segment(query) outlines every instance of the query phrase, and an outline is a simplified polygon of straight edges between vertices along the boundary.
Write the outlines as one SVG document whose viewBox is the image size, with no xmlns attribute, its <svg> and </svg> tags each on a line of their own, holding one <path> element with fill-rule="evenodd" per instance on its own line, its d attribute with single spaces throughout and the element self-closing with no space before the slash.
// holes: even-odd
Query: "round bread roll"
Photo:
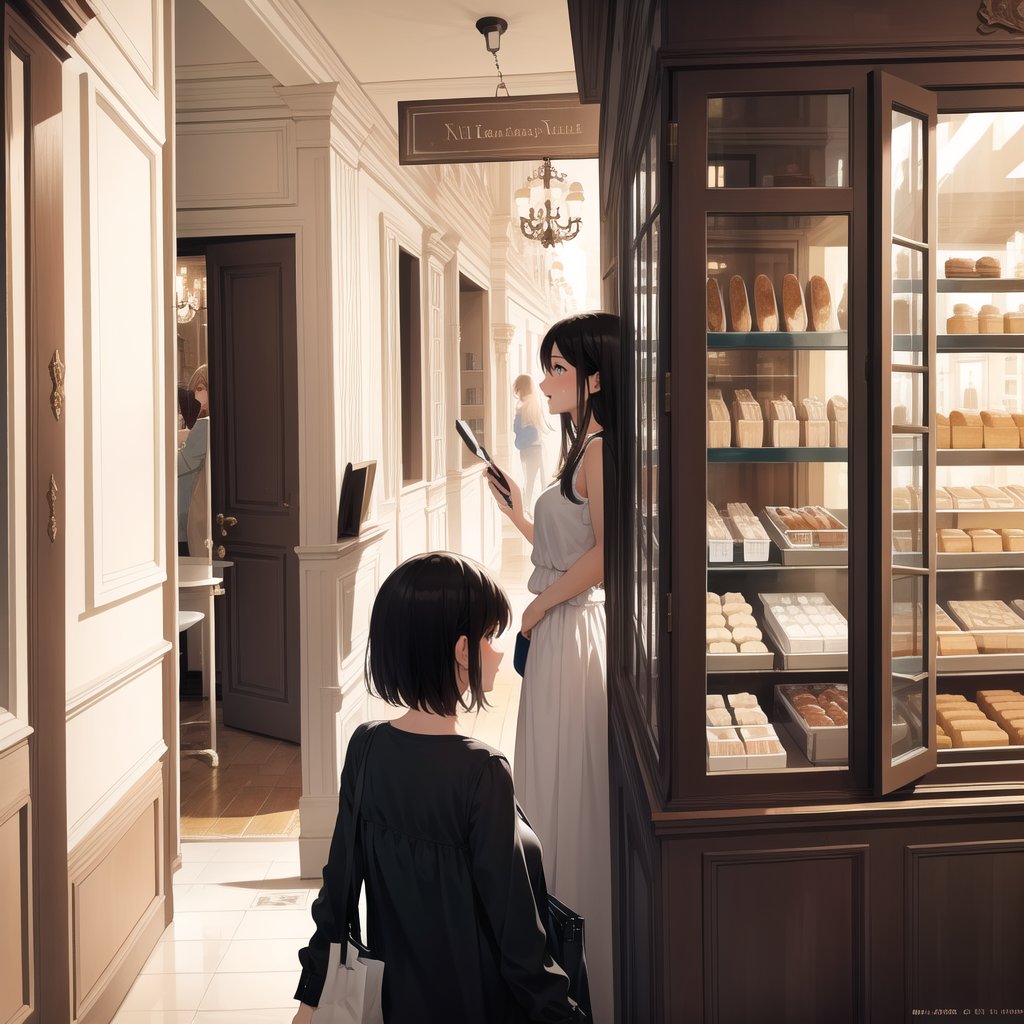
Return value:
<svg viewBox="0 0 1024 1024">
<path fill-rule="evenodd" d="M 752 608 L 750 604 L 740 601 L 733 601 L 722 605 L 722 614 L 729 616 L 735 614 L 752 614 Z"/>
<path fill-rule="evenodd" d="M 748 613 L 737 612 L 739 613 L 732 613 L 728 615 L 728 624 L 730 628 L 756 626 L 756 621 L 752 615 Z"/>
<path fill-rule="evenodd" d="M 752 641 L 762 641 L 762 632 L 755 626 L 740 626 L 733 629 L 732 638 L 734 642 L 741 644 Z"/>
<path fill-rule="evenodd" d="M 740 644 L 740 652 L 746 654 L 761 654 L 768 653 L 768 648 L 764 643 L 758 640 L 748 640 Z"/>
<path fill-rule="evenodd" d="M 710 644 L 709 649 L 709 653 L 714 654 L 735 654 L 737 650 L 736 645 L 730 641 L 715 641 Z"/>
<path fill-rule="evenodd" d="M 806 724 L 810 727 L 830 727 L 834 725 L 833 721 L 824 714 L 815 714 L 805 717 Z"/>
<path fill-rule="evenodd" d="M 706 616 L 706 628 L 724 628 L 726 625 L 726 621 L 725 617 L 719 614 L 714 614 L 709 612 Z"/>
<path fill-rule="evenodd" d="M 728 629 L 716 627 L 716 628 L 706 628 L 706 643 L 711 644 L 721 641 L 731 641 L 731 634 Z"/>
</svg>

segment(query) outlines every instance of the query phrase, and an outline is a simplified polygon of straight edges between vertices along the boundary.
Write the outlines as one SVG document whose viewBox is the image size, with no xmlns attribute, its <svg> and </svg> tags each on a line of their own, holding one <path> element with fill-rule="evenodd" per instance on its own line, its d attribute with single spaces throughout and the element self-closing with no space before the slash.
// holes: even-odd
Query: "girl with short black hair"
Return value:
<svg viewBox="0 0 1024 1024">
<path fill-rule="evenodd" d="M 548 956 L 539 908 L 546 909 L 547 897 L 539 842 L 517 806 L 508 762 L 497 750 L 457 732 L 456 710 L 484 706 L 503 654 L 493 643 L 511 620 L 507 595 L 481 566 L 449 552 L 412 557 L 394 570 L 381 587 L 371 613 L 365 677 L 370 692 L 407 711 L 394 721 L 359 726 L 349 743 L 341 783 L 338 819 L 319 895 L 311 908 L 317 930 L 299 956 L 303 971 L 295 997 L 302 1002 L 294 1022 L 308 1022 L 323 989 L 330 943 L 344 941 L 349 924 L 358 937 L 356 899 L 361 879 L 366 886 L 367 946 L 384 962 L 382 1013 L 387 1024 L 523 1024 L 530 1021 L 558 1023 L 582 1020 L 568 996 L 568 978 Z M 348 829 L 352 828 L 357 766 L 367 751 L 351 892 L 343 894 Z"/>
</svg>

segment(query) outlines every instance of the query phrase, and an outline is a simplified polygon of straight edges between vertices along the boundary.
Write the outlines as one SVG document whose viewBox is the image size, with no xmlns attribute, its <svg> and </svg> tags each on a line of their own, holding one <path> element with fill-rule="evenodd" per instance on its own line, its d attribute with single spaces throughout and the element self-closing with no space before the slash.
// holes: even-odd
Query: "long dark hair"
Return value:
<svg viewBox="0 0 1024 1024">
<path fill-rule="evenodd" d="M 582 457 L 591 422 L 595 419 L 600 423 L 604 436 L 605 495 L 614 494 L 615 468 L 614 454 L 619 437 L 619 409 L 621 386 L 621 341 L 619 316 L 605 312 L 585 312 L 565 318 L 552 326 L 543 339 L 540 350 L 540 362 L 546 373 L 552 372 L 552 349 L 557 345 L 561 357 L 577 370 L 577 399 L 576 424 L 569 413 L 561 413 L 561 456 L 557 476 L 562 494 L 572 502 L 582 504 L 573 488 L 573 477 Z M 600 390 L 590 395 L 586 393 L 586 380 L 594 373 L 600 374 Z"/>
</svg>

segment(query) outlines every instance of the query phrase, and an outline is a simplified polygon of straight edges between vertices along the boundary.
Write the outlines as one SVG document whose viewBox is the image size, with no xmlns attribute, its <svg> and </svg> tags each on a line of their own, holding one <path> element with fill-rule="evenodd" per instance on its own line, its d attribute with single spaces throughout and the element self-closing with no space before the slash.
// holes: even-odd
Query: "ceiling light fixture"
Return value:
<svg viewBox="0 0 1024 1024">
<path fill-rule="evenodd" d="M 527 239 L 540 242 L 543 247 L 550 247 L 578 236 L 582 224 L 581 212 L 584 195 L 581 183 L 576 181 L 566 185 L 567 175 L 559 172 L 552 166 L 550 159 L 545 158 L 542 166 L 537 168 L 527 180 L 527 186 L 516 191 L 515 198 L 522 233 Z M 568 212 L 563 223 L 561 217 L 561 205 L 564 201 Z"/>
<path fill-rule="evenodd" d="M 504 90 L 505 96 L 509 95 L 508 89 L 503 77 L 497 55 L 501 45 L 500 41 L 501 35 L 508 29 L 508 22 L 503 18 L 492 16 L 480 18 L 476 23 L 477 30 L 484 36 L 486 49 L 493 55 L 499 78 L 499 83 L 495 90 L 496 97 L 500 90 Z"/>
</svg>

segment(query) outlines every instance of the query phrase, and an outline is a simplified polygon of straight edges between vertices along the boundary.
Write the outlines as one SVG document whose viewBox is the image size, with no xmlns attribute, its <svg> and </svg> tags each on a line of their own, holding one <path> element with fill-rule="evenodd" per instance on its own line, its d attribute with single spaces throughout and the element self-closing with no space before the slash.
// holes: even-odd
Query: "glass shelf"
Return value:
<svg viewBox="0 0 1024 1024">
<path fill-rule="evenodd" d="M 833 462 L 842 463 L 848 461 L 848 448 L 778 448 L 774 447 L 752 448 L 731 448 L 707 448 L 707 460 L 711 463 L 818 463 Z M 1024 451 L 1017 453 L 1022 456 L 1022 464 L 1024 464 Z"/>
<path fill-rule="evenodd" d="M 937 352 L 942 353 L 1003 353 L 1007 354 L 1024 353 L 1024 334 L 972 334 L 960 335 L 938 334 L 937 339 Z"/>
<path fill-rule="evenodd" d="M 778 349 L 822 350 L 845 350 L 848 346 L 848 335 L 846 331 L 825 331 L 779 332 L 709 332 L 707 336 L 707 348 L 712 350 L 747 349 L 757 350 Z M 1024 344 L 1024 336 L 1020 337 Z"/>
<path fill-rule="evenodd" d="M 998 449 L 994 448 L 970 449 L 947 449 L 943 448 L 936 451 L 937 466 L 1024 466 L 1024 449 Z M 913 455 L 909 452 L 903 453 L 893 452 L 894 464 L 905 464 L 897 460 L 897 455 Z"/>
<path fill-rule="evenodd" d="M 937 292 L 942 293 L 1008 293 L 1019 292 L 1024 293 L 1024 278 L 965 278 L 963 279 L 938 279 L 937 284 Z"/>
</svg>

